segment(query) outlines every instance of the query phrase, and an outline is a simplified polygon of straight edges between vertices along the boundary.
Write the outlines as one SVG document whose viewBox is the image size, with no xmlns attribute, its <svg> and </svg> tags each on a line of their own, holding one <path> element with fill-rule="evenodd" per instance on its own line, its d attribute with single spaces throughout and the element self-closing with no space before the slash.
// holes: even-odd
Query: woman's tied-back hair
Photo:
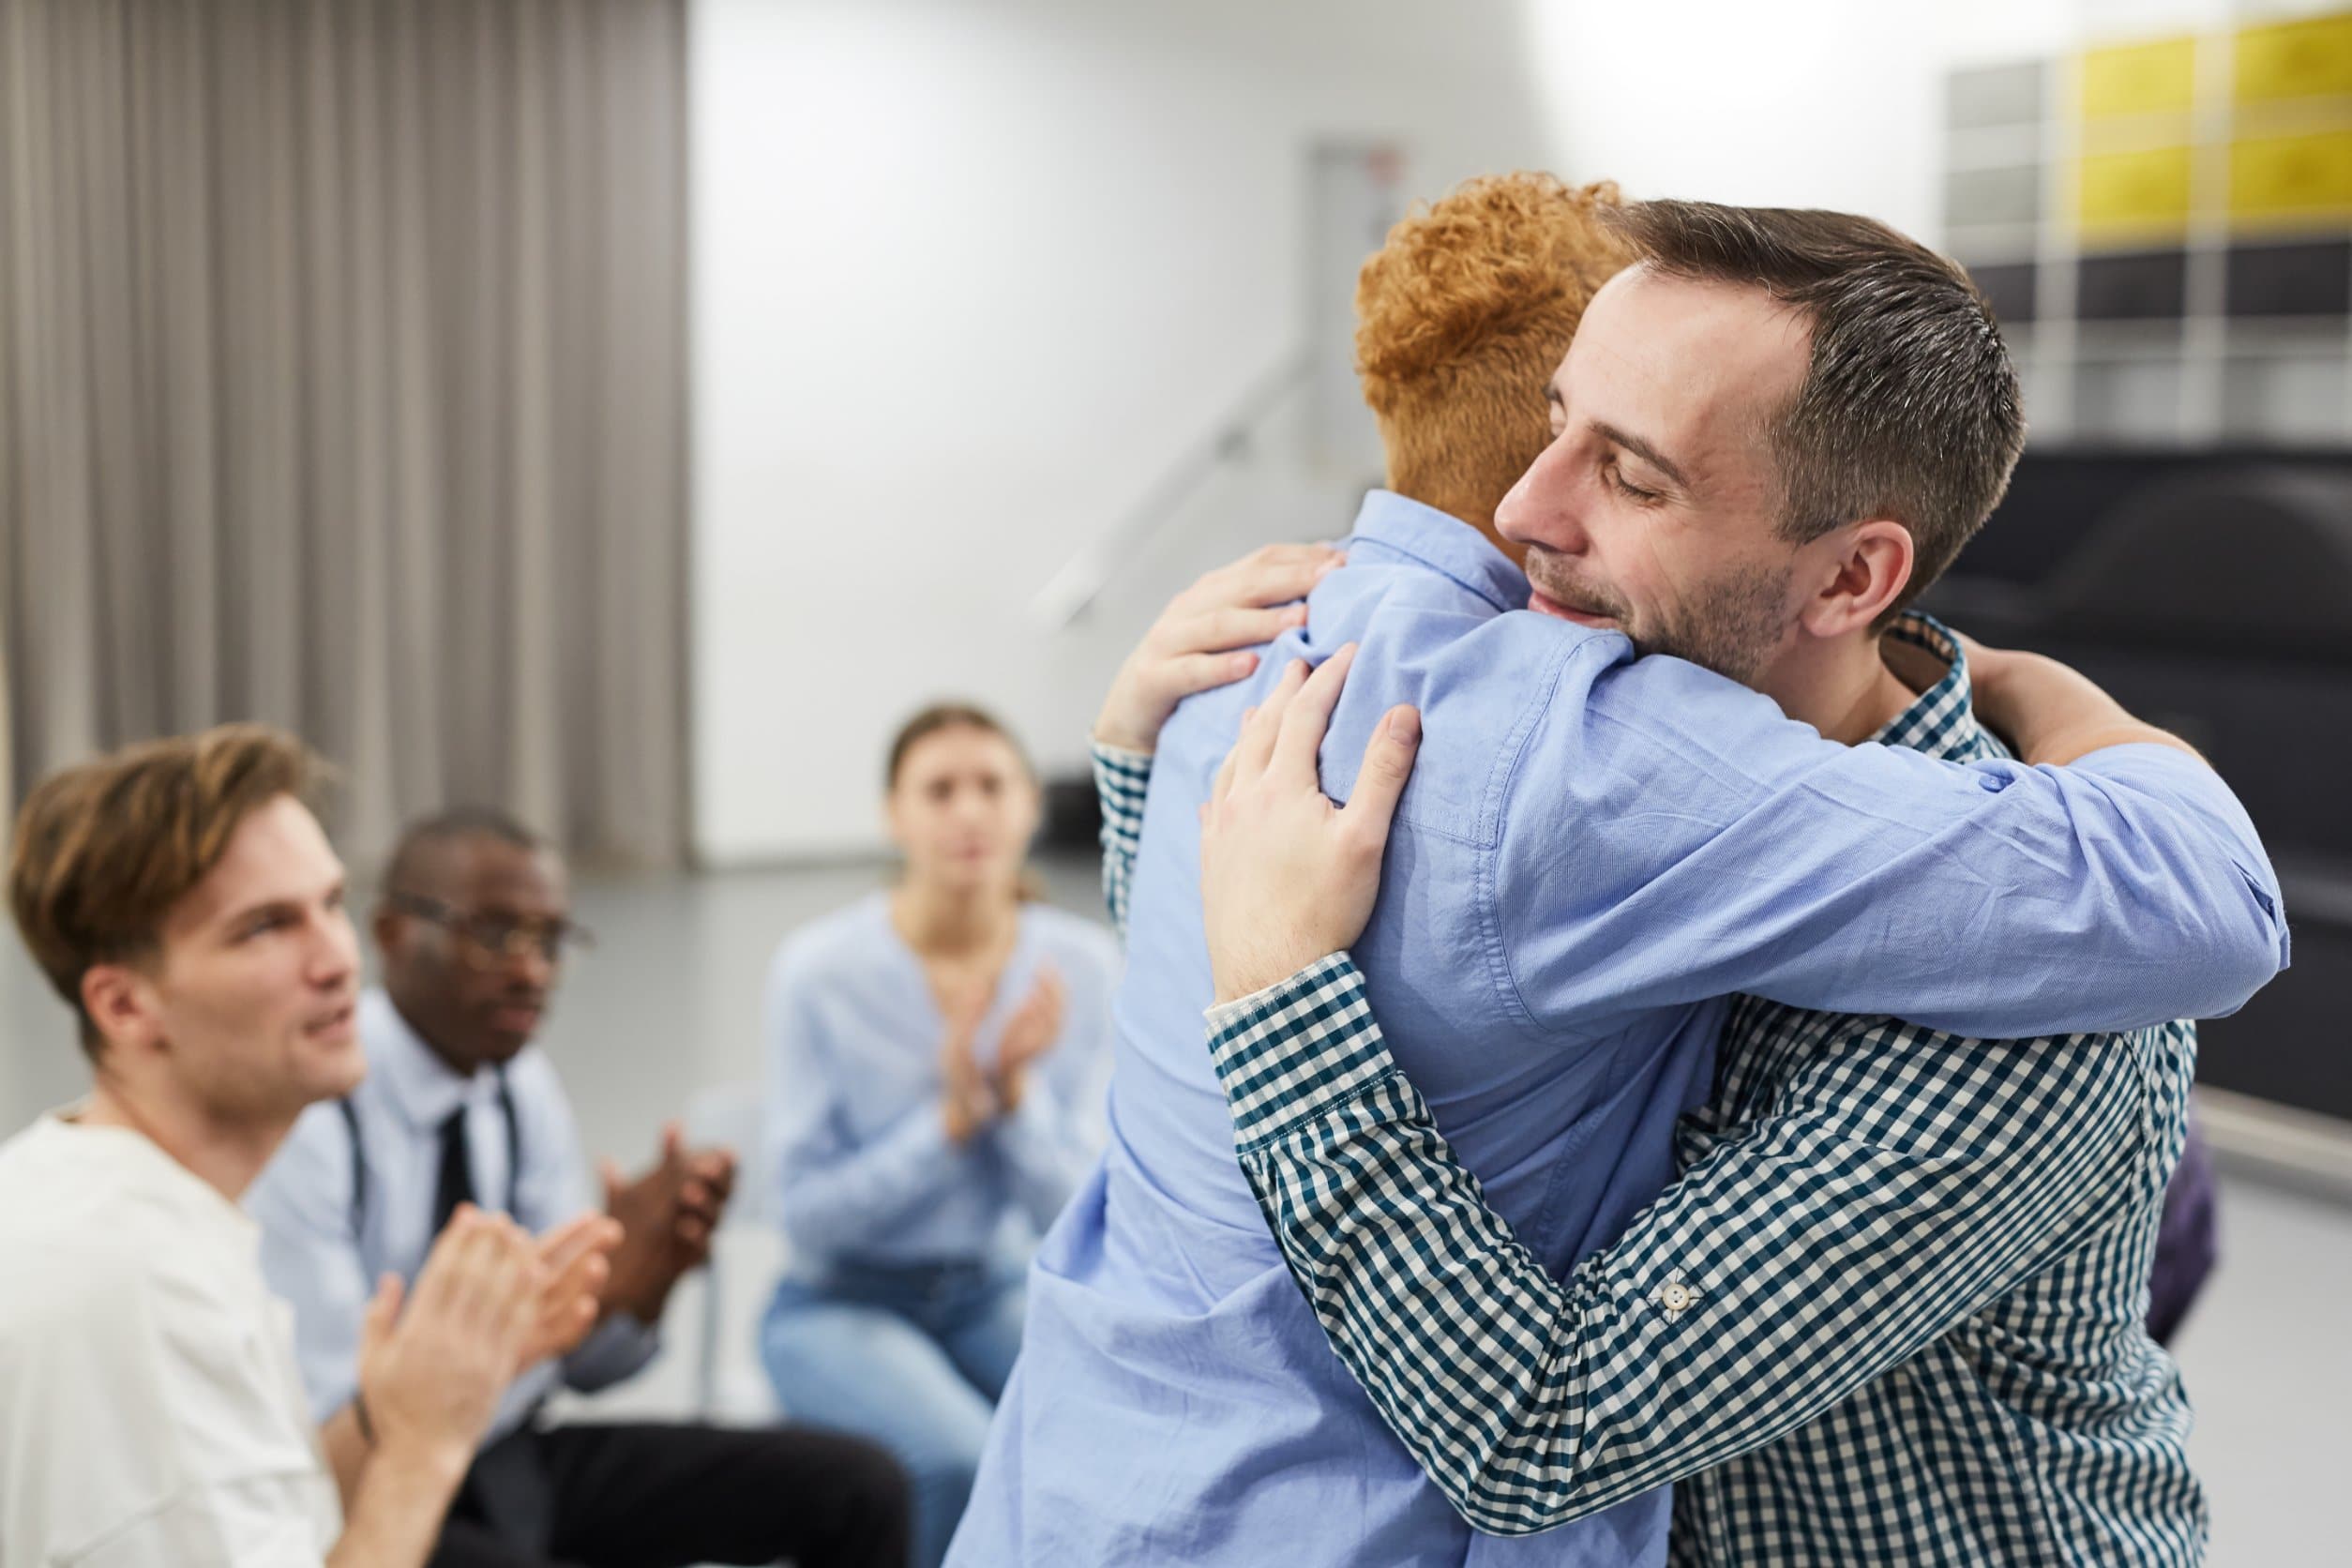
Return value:
<svg viewBox="0 0 2352 1568">
<path fill-rule="evenodd" d="M 1545 387 L 1560 363 L 1587 303 L 1602 284 L 1634 259 L 1635 249 L 1604 219 L 1621 201 L 1613 182 L 1572 188 L 1548 173 L 1524 173 L 1474 179 L 1398 222 L 1359 274 L 1355 367 L 1384 441 L 1390 489 L 1475 524 L 1490 524 L 1494 508 L 1550 440 Z"/>
<path fill-rule="evenodd" d="M 76 1012 L 83 1048 L 95 1058 L 101 1040 L 81 1000 L 82 979 L 93 966 L 148 958 L 159 950 L 161 928 L 170 911 L 212 871 L 246 817 L 283 793 L 313 806 L 329 770 L 294 736 L 261 724 L 238 723 L 134 746 L 45 777 L 29 795 L 16 820 L 9 881 L 11 911 L 28 948 L 56 992 Z"/>
<path fill-rule="evenodd" d="M 919 742 L 942 731 L 966 727 L 994 736 L 1006 744 L 1033 780 L 1035 776 L 1024 747 L 1004 723 L 976 703 L 951 700 L 927 706 L 907 719 L 894 737 L 886 754 L 885 789 L 896 790 L 908 757 Z"/>
</svg>

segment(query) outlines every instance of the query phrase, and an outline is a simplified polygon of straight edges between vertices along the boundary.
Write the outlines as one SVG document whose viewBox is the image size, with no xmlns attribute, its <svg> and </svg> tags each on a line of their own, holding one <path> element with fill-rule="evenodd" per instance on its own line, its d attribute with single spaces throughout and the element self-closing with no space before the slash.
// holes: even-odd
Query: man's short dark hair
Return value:
<svg viewBox="0 0 2352 1568">
<path fill-rule="evenodd" d="M 546 841 L 505 813 L 488 807 L 468 806 L 448 808 L 413 822 L 402 831 L 387 863 L 382 884 L 387 893 L 415 891 L 415 884 L 425 875 L 424 867 L 434 852 L 449 844 L 485 838 L 535 853 L 546 847 Z"/>
<path fill-rule="evenodd" d="M 1911 601 L 1945 570 L 2000 500 L 2023 445 L 2025 429 L 2018 378 L 1986 300 L 1957 265 L 1886 226 L 1864 217 L 1820 210 L 1737 207 L 1669 199 L 1636 204 L 1607 213 L 1650 266 L 1668 276 L 1756 287 L 1804 313 L 1811 326 L 1810 360 L 1803 384 L 1771 430 L 1781 477 L 1783 534 L 1801 542 L 1868 518 L 1888 518 L 1908 528 L 1915 546 L 1915 570 L 1895 610 Z"/>
</svg>

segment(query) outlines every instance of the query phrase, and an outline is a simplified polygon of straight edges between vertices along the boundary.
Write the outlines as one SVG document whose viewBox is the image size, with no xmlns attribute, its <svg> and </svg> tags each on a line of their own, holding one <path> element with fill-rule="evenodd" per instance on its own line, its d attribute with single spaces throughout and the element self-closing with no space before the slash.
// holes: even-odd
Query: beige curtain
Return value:
<svg viewBox="0 0 2352 1568">
<path fill-rule="evenodd" d="M 449 801 L 503 805 L 577 849 L 624 863 L 673 863 L 685 844 L 686 15 L 679 0 L 0 0 L 0 608 L 16 784 L 98 747 L 240 716 L 297 729 L 345 769 L 338 824 L 350 850 L 376 853 L 405 815 Z"/>
</svg>

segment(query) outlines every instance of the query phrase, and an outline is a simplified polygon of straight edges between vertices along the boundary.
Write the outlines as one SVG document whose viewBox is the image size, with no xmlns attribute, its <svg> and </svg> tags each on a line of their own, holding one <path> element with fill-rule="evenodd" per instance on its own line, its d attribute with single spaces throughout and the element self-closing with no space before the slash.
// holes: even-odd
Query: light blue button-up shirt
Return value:
<svg viewBox="0 0 2352 1568">
<path fill-rule="evenodd" d="M 976 1062 L 992 1064 L 1006 1023 L 1048 966 L 1067 987 L 1060 1037 L 1031 1071 L 1019 1107 L 958 1147 L 945 1136 L 939 1057 L 945 1028 L 921 962 L 891 923 L 888 894 L 879 892 L 788 937 L 772 963 L 768 994 L 770 1170 L 797 1273 L 815 1278 L 835 1259 L 869 1264 L 931 1264 L 1028 1253 L 1102 1150 L 1102 1101 L 1109 1064 L 1110 999 L 1123 962 L 1115 939 L 1099 924 L 1039 903 L 1022 906 L 1015 945 L 972 1044 Z"/>
<path fill-rule="evenodd" d="M 1646 1563 L 1663 1560 L 1666 1490 L 1535 1538 L 1474 1535 L 1427 1481 L 1333 1353 L 1285 1268 L 1235 1159 L 1229 1113 L 1201 1040 L 1214 988 L 1200 927 L 1198 810 L 1246 705 L 1261 701 L 1292 654 L 1319 660 L 1350 640 L 1362 646 L 1324 748 L 1324 788 L 1345 801 L 1372 725 L 1400 701 L 1422 708 L 1425 737 L 1392 834 L 1378 907 L 1355 955 L 1395 1055 L 1496 1209 L 1555 1274 L 1608 1240 L 1671 1179 L 1673 1123 L 1706 1092 L 1726 995 L 1744 991 L 1815 1009 L 1898 1014 L 1947 1031 L 1998 1037 L 2133 1027 L 2233 1010 L 2286 959 L 2275 877 L 2240 807 L 2209 770 L 2167 746 L 2112 747 L 2064 770 L 1939 762 L 1909 750 L 1830 744 L 1757 694 L 1678 659 L 1636 657 L 1626 639 L 1520 611 L 1529 585 L 1508 560 L 1461 522 L 1385 491 L 1371 494 L 1336 572 L 1250 680 L 1186 701 L 1160 737 L 1132 887 L 1108 1153 L 1039 1250 L 1021 1358 L 1003 1397 L 951 1562 L 958 1565 L 1140 1563 Z"/>
<path fill-rule="evenodd" d="M 300 1372 L 322 1423 L 349 1402 L 355 1386 L 359 1337 L 366 1304 L 384 1272 L 413 1283 L 430 1250 L 440 1159 L 440 1126 L 463 1107 L 473 1190 L 481 1207 L 508 1210 L 524 1229 L 537 1235 L 599 1206 L 568 1100 L 544 1051 L 526 1048 L 505 1069 L 522 1154 L 517 1173 L 494 1070 L 460 1076 L 431 1051 L 380 989 L 369 989 L 361 998 L 356 1018 L 369 1074 L 348 1101 L 359 1133 L 360 1166 L 354 1167 L 352 1124 L 336 1102 L 310 1106 L 244 1201 L 263 1230 L 262 1263 L 270 1287 L 294 1305 Z M 515 1429 L 558 1383 L 589 1392 L 635 1374 L 657 1350 L 657 1333 L 624 1314 L 613 1314 L 565 1360 L 527 1369 L 507 1391 L 484 1445 Z"/>
</svg>

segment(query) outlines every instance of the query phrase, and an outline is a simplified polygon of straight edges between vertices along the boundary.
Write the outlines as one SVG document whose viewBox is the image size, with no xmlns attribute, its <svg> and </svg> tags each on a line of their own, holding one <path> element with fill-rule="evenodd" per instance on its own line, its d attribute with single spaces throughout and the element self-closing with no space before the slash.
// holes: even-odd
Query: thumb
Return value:
<svg viewBox="0 0 2352 1568">
<path fill-rule="evenodd" d="M 1392 709 L 1368 742 L 1355 788 L 1343 814 L 1362 829 L 1384 841 L 1395 808 L 1412 767 L 1421 735 L 1420 716 L 1416 709 L 1407 704 Z"/>
<path fill-rule="evenodd" d="M 402 1281 L 397 1274 L 386 1273 L 380 1278 L 375 1293 L 366 1305 L 361 1331 L 361 1356 L 363 1360 L 389 1338 L 398 1317 L 404 1295 Z"/>
<path fill-rule="evenodd" d="M 598 1171 L 604 1193 L 605 1201 L 608 1208 L 618 1199 L 626 1184 L 625 1173 L 613 1159 L 608 1156 L 600 1159 L 598 1163 Z"/>
<path fill-rule="evenodd" d="M 664 1123 L 662 1138 L 662 1157 L 665 1165 L 676 1165 L 681 1161 L 683 1153 L 683 1132 L 679 1122 L 672 1120 Z"/>
</svg>

